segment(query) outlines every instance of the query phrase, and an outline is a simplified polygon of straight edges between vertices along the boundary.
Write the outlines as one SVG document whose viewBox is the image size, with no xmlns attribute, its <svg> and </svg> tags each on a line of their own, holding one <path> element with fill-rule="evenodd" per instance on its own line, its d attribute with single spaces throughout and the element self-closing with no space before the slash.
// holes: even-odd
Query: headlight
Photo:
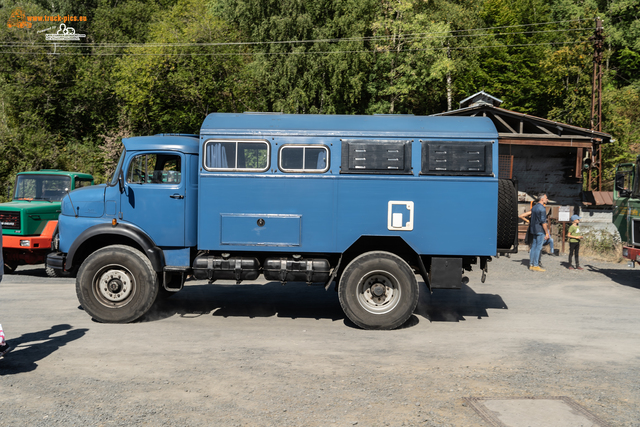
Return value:
<svg viewBox="0 0 640 427">
<path fill-rule="evenodd" d="M 624 248 L 623 251 L 623 257 L 628 257 L 628 249 Z"/>
<path fill-rule="evenodd" d="M 28 247 L 32 244 L 30 244 L 30 240 L 20 240 L 20 246 L 23 247 Z"/>
</svg>

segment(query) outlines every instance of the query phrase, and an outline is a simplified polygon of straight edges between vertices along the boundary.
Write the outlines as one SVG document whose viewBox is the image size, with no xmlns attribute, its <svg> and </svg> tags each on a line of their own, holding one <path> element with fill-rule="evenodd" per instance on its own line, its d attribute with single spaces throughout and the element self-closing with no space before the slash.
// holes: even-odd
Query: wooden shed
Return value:
<svg viewBox="0 0 640 427">
<path fill-rule="evenodd" d="M 444 116 L 481 116 L 490 118 L 494 123 L 499 133 L 500 177 L 517 177 L 520 202 L 529 202 L 537 193 L 546 192 L 552 204 L 559 205 L 580 206 L 583 201 L 582 194 L 584 167 L 593 161 L 593 167 L 599 167 L 597 159 L 600 145 L 612 142 L 612 135 L 500 108 L 501 100 L 481 91 L 461 101 L 459 109 L 437 114 Z"/>
</svg>

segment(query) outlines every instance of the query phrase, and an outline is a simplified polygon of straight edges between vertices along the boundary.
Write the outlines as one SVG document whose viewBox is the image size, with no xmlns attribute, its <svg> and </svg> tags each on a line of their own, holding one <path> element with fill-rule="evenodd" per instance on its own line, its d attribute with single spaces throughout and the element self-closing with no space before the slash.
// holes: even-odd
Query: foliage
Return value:
<svg viewBox="0 0 640 427">
<path fill-rule="evenodd" d="M 633 158 L 640 148 L 640 7 L 636 0 L 360 0 L 94 0 L 79 2 L 68 0 L 0 0 L 0 100 L 0 188 L 10 184 L 18 171 L 45 168 L 73 169 L 92 173 L 103 183 L 114 169 L 124 137 L 162 132 L 196 133 L 203 118 L 210 112 L 275 111 L 294 113 L 345 114 L 399 113 L 432 114 L 447 110 L 449 102 L 458 101 L 482 89 L 503 100 L 505 108 L 589 128 L 592 78 L 592 36 L 595 16 L 603 17 L 606 38 L 603 98 L 603 130 L 612 134 L 617 142 L 604 146 L 605 184 L 609 184 L 615 163 Z M 85 15 L 88 21 L 73 23 L 77 33 L 86 34 L 86 44 L 45 44 L 44 37 L 57 23 L 36 21 L 31 28 L 10 28 L 4 24 L 18 6 L 28 15 Z"/>
<path fill-rule="evenodd" d="M 169 132 L 198 133 L 200 125 L 208 113 L 218 111 L 234 111 L 239 100 L 235 97 L 236 76 L 240 75 L 244 61 L 242 57 L 235 55 L 225 56 L 230 48 L 222 46 L 195 46 L 179 47 L 175 45 L 196 43 L 207 44 L 237 41 L 237 34 L 229 25 L 212 15 L 203 0 L 181 0 L 172 7 L 161 20 L 150 25 L 148 46 L 128 48 L 123 56 L 118 59 L 114 70 L 116 95 L 123 101 L 125 114 L 131 122 L 133 132 L 145 134 Z"/>
</svg>

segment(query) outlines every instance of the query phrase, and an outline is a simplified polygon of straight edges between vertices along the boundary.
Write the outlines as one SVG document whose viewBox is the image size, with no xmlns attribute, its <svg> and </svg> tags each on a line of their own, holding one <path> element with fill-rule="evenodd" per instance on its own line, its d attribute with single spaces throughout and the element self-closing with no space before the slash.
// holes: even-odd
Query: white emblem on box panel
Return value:
<svg viewBox="0 0 640 427">
<path fill-rule="evenodd" d="M 414 211 L 414 202 L 410 201 L 388 201 L 388 229 L 394 231 L 400 230 L 409 231 L 413 231 Z"/>
</svg>

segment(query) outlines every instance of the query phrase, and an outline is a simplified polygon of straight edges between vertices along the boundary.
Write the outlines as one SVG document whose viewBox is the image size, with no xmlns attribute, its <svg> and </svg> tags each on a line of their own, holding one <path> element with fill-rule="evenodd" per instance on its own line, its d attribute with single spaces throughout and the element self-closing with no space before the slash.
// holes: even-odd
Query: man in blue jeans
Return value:
<svg viewBox="0 0 640 427">
<path fill-rule="evenodd" d="M 545 240 L 549 239 L 549 230 L 547 222 L 546 210 L 544 205 L 547 203 L 548 199 L 546 194 L 541 194 L 536 205 L 531 209 L 531 233 L 533 236 L 530 252 L 530 262 L 529 269 L 533 271 L 546 271 L 539 266 L 541 250 Z"/>
</svg>

